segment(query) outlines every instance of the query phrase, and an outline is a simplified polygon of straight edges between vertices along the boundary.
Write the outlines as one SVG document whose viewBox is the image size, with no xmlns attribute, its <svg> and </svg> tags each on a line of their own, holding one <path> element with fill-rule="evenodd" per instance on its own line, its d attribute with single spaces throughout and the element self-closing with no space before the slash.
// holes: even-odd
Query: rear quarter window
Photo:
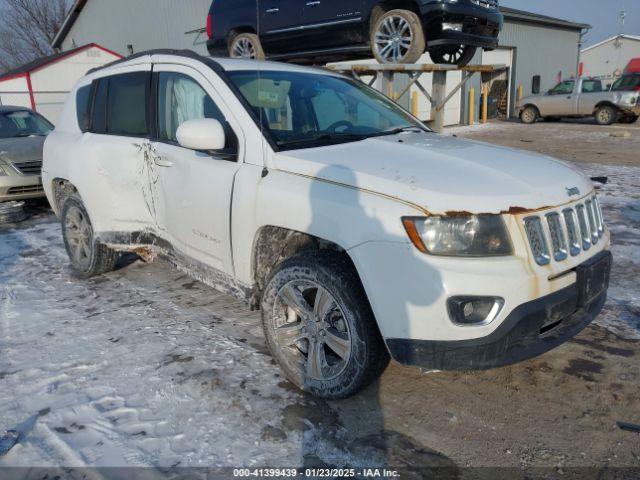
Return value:
<svg viewBox="0 0 640 480">
<path fill-rule="evenodd" d="M 98 80 L 95 89 L 94 105 L 93 105 L 91 125 L 91 131 L 95 133 L 102 134 L 106 133 L 106 112 L 109 78 L 103 78 Z"/>
<path fill-rule="evenodd" d="M 90 125 L 90 110 L 91 88 L 91 84 L 78 89 L 76 96 L 77 119 L 80 130 L 83 132 L 89 131 Z"/>
</svg>

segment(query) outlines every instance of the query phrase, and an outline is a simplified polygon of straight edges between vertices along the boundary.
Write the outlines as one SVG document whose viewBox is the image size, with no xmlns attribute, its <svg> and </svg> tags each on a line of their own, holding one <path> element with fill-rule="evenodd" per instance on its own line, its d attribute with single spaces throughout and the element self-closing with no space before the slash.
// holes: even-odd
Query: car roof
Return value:
<svg viewBox="0 0 640 480">
<path fill-rule="evenodd" d="M 320 68 L 314 67 L 301 66 L 288 63 L 227 58 L 204 56 L 190 50 L 170 50 L 163 49 L 141 52 L 136 54 L 94 69 L 88 72 L 88 75 L 99 71 L 104 73 L 114 67 L 123 67 L 129 64 L 133 65 L 145 60 L 151 61 L 153 57 L 173 57 L 198 61 L 211 66 L 212 62 L 219 69 L 227 72 L 236 71 L 260 70 L 271 71 L 283 71 L 318 74 L 333 76 L 340 76 L 340 74 Z"/>
</svg>

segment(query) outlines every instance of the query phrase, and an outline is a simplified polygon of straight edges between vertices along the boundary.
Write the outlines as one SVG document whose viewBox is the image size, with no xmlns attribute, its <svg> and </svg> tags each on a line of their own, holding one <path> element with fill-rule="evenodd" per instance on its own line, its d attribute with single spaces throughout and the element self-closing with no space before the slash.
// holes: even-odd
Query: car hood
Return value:
<svg viewBox="0 0 640 480">
<path fill-rule="evenodd" d="M 565 204 L 591 192 L 593 188 L 590 179 L 569 165 L 552 158 L 519 150 L 429 133 L 404 133 L 393 136 L 372 138 L 363 141 L 316 148 L 288 151 L 276 154 L 275 163 L 279 170 L 350 186 L 401 200 L 433 214 L 468 212 L 476 214 L 489 213 L 520 212 Z M 576 189 L 580 192 L 578 196 L 570 196 Z"/>
<path fill-rule="evenodd" d="M 4 160 L 5 162 L 18 163 L 41 160 L 42 158 L 43 145 L 46 137 L 42 136 L 35 136 L 31 137 L 27 137 L 0 139 L 0 160 Z"/>
</svg>

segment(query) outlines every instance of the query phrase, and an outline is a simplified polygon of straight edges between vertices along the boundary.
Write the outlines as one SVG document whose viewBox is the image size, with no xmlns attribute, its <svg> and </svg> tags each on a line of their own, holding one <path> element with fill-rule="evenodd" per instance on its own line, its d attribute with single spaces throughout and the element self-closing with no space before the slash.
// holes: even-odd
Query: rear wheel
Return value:
<svg viewBox="0 0 640 480">
<path fill-rule="evenodd" d="M 375 20 L 370 33 L 370 41 L 375 58 L 379 63 L 386 64 L 416 63 L 425 51 L 426 45 L 424 32 L 421 21 L 417 14 L 409 10 L 395 9 L 385 13 Z"/>
<path fill-rule="evenodd" d="M 87 278 L 105 273 L 113 270 L 120 256 L 118 252 L 99 242 L 96 238 L 87 212 L 80 198 L 76 195 L 72 195 L 65 200 L 61 213 L 62 231 L 65 247 L 70 259 L 72 268 L 80 277 Z"/>
<path fill-rule="evenodd" d="M 429 53 L 433 62 L 437 64 L 441 64 L 456 65 L 462 67 L 468 65 L 475 55 L 477 48 L 472 46 L 458 45 L 460 46 L 443 46 L 433 47 L 429 49 Z"/>
<path fill-rule="evenodd" d="M 265 288 L 261 305 L 263 326 L 268 348 L 291 382 L 301 389 L 321 398 L 330 399 L 345 398 L 354 394 L 377 378 L 387 366 L 389 358 L 367 299 L 353 266 L 344 258 L 335 254 L 303 254 L 284 261 L 272 275 Z"/>
<path fill-rule="evenodd" d="M 600 125 L 610 125 L 616 122 L 618 118 L 618 111 L 613 106 L 605 105 L 600 107 L 596 110 L 595 115 L 596 122 Z"/>
<path fill-rule="evenodd" d="M 538 111 L 535 107 L 531 106 L 527 106 L 521 111 L 520 118 L 523 124 L 531 124 L 535 123 L 539 115 Z"/>
<path fill-rule="evenodd" d="M 265 60 L 265 55 L 259 37 L 255 34 L 251 33 L 242 33 L 233 37 L 229 44 L 229 56 L 232 58 L 246 59 Z"/>
</svg>

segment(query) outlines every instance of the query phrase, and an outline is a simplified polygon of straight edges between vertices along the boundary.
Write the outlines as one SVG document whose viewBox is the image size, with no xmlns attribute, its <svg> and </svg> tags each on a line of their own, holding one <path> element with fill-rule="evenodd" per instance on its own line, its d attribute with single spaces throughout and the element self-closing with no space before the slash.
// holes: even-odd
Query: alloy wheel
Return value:
<svg viewBox="0 0 640 480">
<path fill-rule="evenodd" d="M 533 123 L 535 120 L 535 112 L 530 108 L 529 108 L 522 112 L 522 118 L 523 122 L 528 123 Z"/>
<path fill-rule="evenodd" d="M 278 293 L 273 308 L 273 323 L 275 343 L 286 361 L 295 369 L 302 373 L 304 378 L 322 381 L 334 379 L 345 370 L 351 354 L 351 334 L 342 310 L 332 295 L 320 285 L 310 281 L 294 280 L 284 285 Z"/>
<path fill-rule="evenodd" d="M 413 34 L 411 26 L 407 20 L 400 16 L 389 16 L 380 24 L 375 34 L 375 48 L 380 57 L 388 63 L 399 63 L 407 54 L 411 48 L 413 41 Z"/>
<path fill-rule="evenodd" d="M 67 241 L 73 260 L 80 266 L 84 268 L 89 266 L 91 262 L 91 256 L 93 236 L 90 224 L 85 214 L 78 208 L 74 206 L 67 211 L 65 221 L 65 232 Z"/>
<path fill-rule="evenodd" d="M 232 58 L 252 59 L 256 59 L 256 48 L 250 40 L 246 38 L 241 38 L 234 42 L 232 50 Z"/>
</svg>

